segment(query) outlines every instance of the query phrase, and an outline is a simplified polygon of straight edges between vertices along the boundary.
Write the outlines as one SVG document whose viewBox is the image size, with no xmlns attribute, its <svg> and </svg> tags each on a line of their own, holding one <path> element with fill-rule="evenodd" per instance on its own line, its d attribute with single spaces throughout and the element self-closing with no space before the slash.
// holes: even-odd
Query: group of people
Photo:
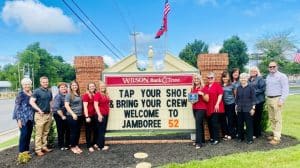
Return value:
<svg viewBox="0 0 300 168">
<path fill-rule="evenodd" d="M 262 134 L 262 126 L 261 124 L 265 101 L 267 106 L 269 118 L 272 130 L 272 135 L 267 137 L 270 144 L 275 145 L 279 144 L 281 139 L 282 121 L 281 113 L 283 104 L 287 97 L 289 92 L 288 79 L 286 75 L 278 71 L 278 66 L 276 62 L 273 61 L 269 63 L 269 73 L 266 79 L 262 77 L 258 68 L 256 67 L 251 67 L 249 73 L 240 73 L 238 68 L 233 69 L 231 73 L 224 71 L 221 75 L 220 83 L 216 81 L 215 73 L 211 72 L 207 74 L 207 84 L 204 84 L 203 80 L 200 74 L 193 75 L 193 85 L 191 89 L 191 94 L 199 95 L 197 101 L 192 101 L 193 112 L 195 120 L 196 136 L 196 140 L 194 144 L 197 149 L 201 148 L 205 142 L 204 131 L 204 120 L 207 120 L 211 144 L 215 145 L 219 143 L 222 135 L 224 140 L 237 139 L 240 143 L 246 139 L 247 144 L 252 144 L 254 139 L 260 137 Z M 247 129 L 243 129 L 245 125 Z"/>
<path fill-rule="evenodd" d="M 32 82 L 28 77 L 21 80 L 22 87 L 22 91 L 19 92 L 16 98 L 13 116 L 17 123 L 20 130 L 19 145 L 19 153 L 29 153 L 29 148 L 33 127 L 35 125 L 35 138 L 34 136 L 35 145 L 34 149 L 37 156 L 42 156 L 49 152 L 51 152 L 53 149 L 48 148 L 48 136 L 52 121 L 52 115 L 55 120 L 58 134 L 58 147 L 62 150 L 70 149 L 73 153 L 78 154 L 82 153 L 82 149 L 77 145 L 79 144 L 80 132 L 82 123 L 85 123 L 86 143 L 89 152 L 93 152 L 96 150 L 108 150 L 109 147 L 105 145 L 105 136 L 109 111 L 109 104 L 110 100 L 107 92 L 105 83 L 100 80 L 99 87 L 99 91 L 97 91 L 95 83 L 88 83 L 87 90 L 81 97 L 78 83 L 75 81 L 71 81 L 69 90 L 67 83 L 61 82 L 58 85 L 59 93 L 53 98 L 52 92 L 48 89 L 49 81 L 47 77 L 44 76 L 40 78 L 40 87 L 32 92 L 31 88 Z"/>
<path fill-rule="evenodd" d="M 276 62 L 272 61 L 269 65 L 269 73 L 265 80 L 261 75 L 257 67 L 250 68 L 250 74 L 244 73 L 240 73 L 239 69 L 234 69 L 231 73 L 224 71 L 221 75 L 221 83 L 216 81 L 216 75 L 212 72 L 208 73 L 207 78 L 207 84 L 204 84 L 201 75 L 197 74 L 193 77 L 193 86 L 190 93 L 197 95 L 198 99 L 192 104 L 196 130 L 196 139 L 195 143 L 196 149 L 200 149 L 205 141 L 204 132 L 204 120 L 207 120 L 209 131 L 211 144 L 215 145 L 219 143 L 222 135 L 224 140 L 229 140 L 235 138 L 239 141 L 243 141 L 246 133 L 246 142 L 251 145 L 254 139 L 262 135 L 261 121 L 265 102 L 268 108 L 268 112 L 272 130 L 272 135 L 268 137 L 269 143 L 275 145 L 280 143 L 282 124 L 281 112 L 283 104 L 288 95 L 289 89 L 287 76 L 278 71 L 278 67 Z M 52 115 L 56 122 L 58 137 L 58 147 L 62 150 L 70 149 L 73 153 L 78 154 L 82 153 L 82 149 L 78 146 L 80 135 L 81 125 L 85 122 L 86 143 L 89 153 L 98 150 L 108 150 L 108 146 L 105 145 L 105 136 L 109 112 L 109 107 L 110 99 L 107 92 L 105 83 L 100 81 L 98 91 L 95 83 L 89 83 L 85 93 L 81 96 L 78 83 L 75 81 L 71 81 L 69 90 L 67 83 L 62 82 L 58 84 L 59 93 L 54 98 L 51 92 L 48 88 L 49 82 L 47 77 L 44 76 L 40 78 L 40 87 L 32 92 L 31 89 L 32 82 L 28 77 L 21 80 L 22 90 L 17 94 L 13 116 L 17 123 L 20 130 L 19 147 L 19 153 L 29 153 L 29 148 L 33 127 L 35 124 L 35 152 L 37 156 L 42 156 L 51 151 L 47 145 L 48 134 L 52 123 Z M 247 127 L 244 131 L 244 123 Z"/>
</svg>

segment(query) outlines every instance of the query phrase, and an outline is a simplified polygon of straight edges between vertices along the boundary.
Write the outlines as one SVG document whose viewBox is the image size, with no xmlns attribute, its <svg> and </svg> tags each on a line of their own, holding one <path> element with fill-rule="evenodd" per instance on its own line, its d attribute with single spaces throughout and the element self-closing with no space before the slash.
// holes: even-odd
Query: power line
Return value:
<svg viewBox="0 0 300 168">
<path fill-rule="evenodd" d="M 94 23 L 86 14 L 79 6 L 74 0 L 71 0 L 72 2 L 78 9 L 86 18 L 94 27 L 104 38 L 104 39 L 108 41 L 111 46 L 117 51 L 119 51 L 117 52 L 121 55 L 125 55 L 111 42 L 105 35 Z"/>
<path fill-rule="evenodd" d="M 91 32 L 104 46 L 115 56 L 120 59 L 123 59 L 113 51 L 100 37 L 94 32 L 82 18 L 73 10 L 65 0 L 62 0 L 64 4 L 68 7 L 77 18 L 88 28 Z"/>
<path fill-rule="evenodd" d="M 114 3 L 117 9 L 117 10 L 119 13 L 123 22 L 126 26 L 129 32 L 130 35 L 132 31 L 132 29 L 129 24 L 128 21 L 123 14 L 120 7 L 117 2 L 116 0 L 113 0 Z"/>
</svg>

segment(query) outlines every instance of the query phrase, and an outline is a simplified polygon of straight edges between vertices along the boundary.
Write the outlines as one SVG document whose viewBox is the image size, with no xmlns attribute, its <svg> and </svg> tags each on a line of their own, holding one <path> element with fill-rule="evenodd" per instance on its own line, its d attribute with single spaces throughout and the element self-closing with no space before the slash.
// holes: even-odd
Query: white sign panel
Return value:
<svg viewBox="0 0 300 168">
<path fill-rule="evenodd" d="M 170 129 L 194 129 L 194 121 L 191 103 L 188 102 L 188 97 L 192 84 L 192 74 L 173 73 L 171 74 L 120 74 L 116 75 L 112 74 L 104 74 L 104 80 L 107 85 L 107 87 L 111 101 L 108 125 L 108 130 L 136 130 L 157 129 L 161 129 L 165 130 Z"/>
</svg>

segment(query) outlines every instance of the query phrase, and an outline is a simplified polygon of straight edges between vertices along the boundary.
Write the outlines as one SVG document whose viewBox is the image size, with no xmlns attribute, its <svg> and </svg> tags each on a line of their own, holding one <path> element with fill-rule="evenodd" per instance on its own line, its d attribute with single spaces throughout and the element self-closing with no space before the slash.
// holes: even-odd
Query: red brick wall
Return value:
<svg viewBox="0 0 300 168">
<path fill-rule="evenodd" d="M 222 53 L 220 54 L 199 54 L 198 57 L 197 62 L 198 68 L 200 71 L 204 81 L 206 82 L 207 80 L 206 78 L 208 73 L 212 71 L 213 72 L 216 74 L 216 80 L 220 82 L 221 78 L 221 75 L 224 70 L 227 70 L 228 64 L 229 63 L 228 58 L 228 54 L 226 53 Z"/>
<path fill-rule="evenodd" d="M 198 69 L 200 70 L 202 77 L 206 84 L 207 80 L 207 74 L 210 72 L 214 72 L 216 76 L 216 81 L 220 82 L 221 80 L 221 75 L 224 70 L 227 70 L 228 64 L 228 55 L 227 53 L 224 53 L 220 54 L 199 54 L 198 57 L 197 61 Z M 205 139 L 208 140 L 210 139 L 207 123 L 205 121 Z"/>
<path fill-rule="evenodd" d="M 87 84 L 90 82 L 95 82 L 98 88 L 99 79 L 100 81 L 102 76 L 102 72 L 104 69 L 104 62 L 102 57 L 100 56 L 76 56 L 74 62 L 75 69 L 76 73 L 76 80 L 79 84 L 81 94 L 85 93 L 86 91 Z"/>
<path fill-rule="evenodd" d="M 102 77 L 102 73 L 104 69 L 104 62 L 102 57 L 100 56 L 76 56 L 74 61 L 74 65 L 76 74 L 76 80 L 79 84 L 81 94 L 85 94 L 87 85 L 89 82 L 94 82 L 97 86 L 98 88 L 99 81 Z M 81 130 L 79 143 L 82 144 L 86 142 L 85 139 L 85 126 L 81 126 Z"/>
</svg>

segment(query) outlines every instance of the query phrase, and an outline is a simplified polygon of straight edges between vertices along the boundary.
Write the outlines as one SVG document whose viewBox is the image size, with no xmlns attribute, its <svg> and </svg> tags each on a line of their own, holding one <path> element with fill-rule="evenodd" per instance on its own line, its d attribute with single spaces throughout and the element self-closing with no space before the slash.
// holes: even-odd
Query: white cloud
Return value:
<svg viewBox="0 0 300 168">
<path fill-rule="evenodd" d="M 104 62 L 104 63 L 108 65 L 109 67 L 113 65 L 118 61 L 116 60 L 112 57 L 107 55 L 105 55 L 103 56 Z"/>
<path fill-rule="evenodd" d="M 218 4 L 217 0 L 197 0 L 197 3 L 201 5 L 211 4 L 211 5 L 215 6 L 219 5 Z"/>
<path fill-rule="evenodd" d="M 21 30 L 32 33 L 72 33 L 77 31 L 73 21 L 70 17 L 66 16 L 60 8 L 56 7 L 48 7 L 36 0 L 20 0 L 18 1 L 6 1 L 1 13 L 2 18 L 5 23 L 9 25 L 14 24 L 18 25 Z"/>
<path fill-rule="evenodd" d="M 222 47 L 222 45 L 213 43 L 214 44 L 209 45 L 209 53 L 219 53 L 219 52 Z"/>
</svg>

